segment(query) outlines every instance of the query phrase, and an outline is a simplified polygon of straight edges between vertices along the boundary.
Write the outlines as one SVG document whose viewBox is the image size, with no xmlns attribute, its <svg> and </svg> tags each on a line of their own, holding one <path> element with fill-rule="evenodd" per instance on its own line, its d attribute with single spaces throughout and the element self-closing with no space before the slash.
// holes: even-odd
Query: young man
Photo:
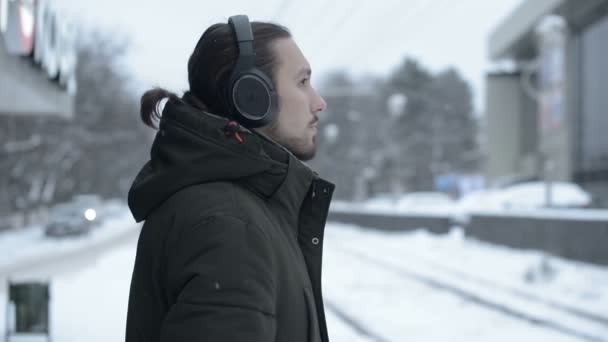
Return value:
<svg viewBox="0 0 608 342">
<path fill-rule="evenodd" d="M 322 179 L 301 161 L 315 157 L 318 115 L 327 105 L 310 84 L 311 67 L 286 28 L 274 24 L 255 22 L 250 25 L 245 16 L 230 17 L 229 24 L 215 24 L 203 33 L 188 63 L 189 90 L 182 99 L 162 89 L 149 90 L 142 98 L 142 120 L 152 127 L 158 119 L 159 129 L 151 150 L 151 158 L 136 178 L 129 193 L 129 204 L 136 221 L 145 221 L 139 239 L 129 299 L 126 341 L 244 341 L 251 342 L 264 341 L 307 342 L 328 340 L 321 288 L 321 270 L 324 227 L 334 185 Z M 159 101 L 168 97 L 162 113 L 157 112 Z"/>
</svg>

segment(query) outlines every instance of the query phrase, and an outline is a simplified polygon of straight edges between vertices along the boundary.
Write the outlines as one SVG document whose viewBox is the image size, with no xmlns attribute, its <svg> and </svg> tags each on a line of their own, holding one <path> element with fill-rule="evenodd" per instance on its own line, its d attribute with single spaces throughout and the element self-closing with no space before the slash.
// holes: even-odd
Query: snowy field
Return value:
<svg viewBox="0 0 608 342">
<path fill-rule="evenodd" d="M 324 291 L 331 342 L 381 341 L 608 341 L 608 267 L 599 267 L 546 256 L 539 252 L 519 251 L 464 239 L 461 231 L 455 230 L 447 236 L 437 236 L 421 231 L 405 233 L 386 233 L 330 222 L 326 228 L 326 239 L 324 249 Z M 51 291 L 52 333 L 54 342 L 99 341 L 123 341 L 128 293 L 137 237 L 134 233 L 127 238 L 118 240 L 103 252 L 86 251 L 76 258 L 70 254 L 60 262 L 56 260 L 39 275 L 52 279 Z M 6 295 L 5 278 L 0 274 L 3 283 L 0 289 L 0 334 L 4 335 Z M 0 246 L 9 236 L 0 236 Z"/>
</svg>

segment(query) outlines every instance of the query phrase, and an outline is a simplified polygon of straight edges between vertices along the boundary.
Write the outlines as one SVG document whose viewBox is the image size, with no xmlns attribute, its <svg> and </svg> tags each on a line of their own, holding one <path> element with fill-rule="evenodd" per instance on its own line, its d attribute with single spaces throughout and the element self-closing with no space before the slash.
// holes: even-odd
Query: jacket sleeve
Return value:
<svg viewBox="0 0 608 342">
<path fill-rule="evenodd" d="M 274 342 L 276 333 L 275 304 L 276 293 L 272 252 L 267 236 L 257 226 L 249 225 L 237 218 L 226 216 L 212 216 L 196 226 L 184 229 L 173 250 L 169 251 L 168 275 L 170 287 L 176 301 L 170 308 L 161 326 L 160 341 L 167 342 L 193 341 L 226 342 L 248 341 L 253 342 Z"/>
</svg>

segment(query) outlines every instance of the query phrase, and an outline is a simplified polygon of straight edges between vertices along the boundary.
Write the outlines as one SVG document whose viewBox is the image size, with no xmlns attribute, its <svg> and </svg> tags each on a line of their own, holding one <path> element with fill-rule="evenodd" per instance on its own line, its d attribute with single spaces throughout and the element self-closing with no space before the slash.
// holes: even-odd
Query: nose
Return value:
<svg viewBox="0 0 608 342">
<path fill-rule="evenodd" d="M 315 113 L 316 113 L 324 111 L 327 107 L 327 104 L 325 100 L 319 94 L 315 89 L 314 91 L 313 111 Z"/>
</svg>

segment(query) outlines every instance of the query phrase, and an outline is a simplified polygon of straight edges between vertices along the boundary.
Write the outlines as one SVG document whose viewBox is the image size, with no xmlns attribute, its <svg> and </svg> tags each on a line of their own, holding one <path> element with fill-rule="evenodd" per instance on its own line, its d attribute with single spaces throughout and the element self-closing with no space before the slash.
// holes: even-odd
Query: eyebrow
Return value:
<svg viewBox="0 0 608 342">
<path fill-rule="evenodd" d="M 312 72 L 310 67 L 302 67 L 297 74 L 298 77 L 304 75 L 311 77 L 310 76 Z"/>
</svg>

